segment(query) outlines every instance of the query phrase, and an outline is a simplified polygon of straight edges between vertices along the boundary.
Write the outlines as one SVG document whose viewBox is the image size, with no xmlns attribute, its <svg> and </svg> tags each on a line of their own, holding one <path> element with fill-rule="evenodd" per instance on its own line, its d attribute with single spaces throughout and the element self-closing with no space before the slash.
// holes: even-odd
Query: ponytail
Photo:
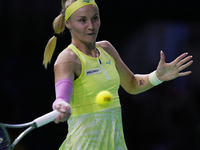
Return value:
<svg viewBox="0 0 200 150">
<path fill-rule="evenodd" d="M 48 42 L 45 48 L 44 55 L 43 64 L 47 70 L 47 66 L 50 62 L 56 46 L 57 40 L 56 34 L 57 35 L 64 31 L 65 27 L 65 17 L 61 11 L 61 14 L 55 18 L 53 23 L 54 35 Z"/>
<path fill-rule="evenodd" d="M 59 16 L 56 17 L 53 22 L 54 35 L 48 42 L 45 48 L 44 55 L 43 64 L 47 70 L 47 66 L 51 61 L 52 56 L 56 47 L 57 39 L 57 35 L 64 31 L 65 27 L 65 12 L 66 8 L 74 2 L 77 0 L 62 0 L 61 3 L 62 7 L 62 11 Z"/>
</svg>

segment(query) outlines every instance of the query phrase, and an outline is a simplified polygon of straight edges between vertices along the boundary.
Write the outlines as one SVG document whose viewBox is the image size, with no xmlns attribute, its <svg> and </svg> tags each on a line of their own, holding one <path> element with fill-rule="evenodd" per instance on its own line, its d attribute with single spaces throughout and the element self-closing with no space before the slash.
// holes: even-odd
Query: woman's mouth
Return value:
<svg viewBox="0 0 200 150">
<path fill-rule="evenodd" d="M 96 33 L 88 33 L 90 34 L 86 34 L 89 35 L 94 35 Z"/>
</svg>

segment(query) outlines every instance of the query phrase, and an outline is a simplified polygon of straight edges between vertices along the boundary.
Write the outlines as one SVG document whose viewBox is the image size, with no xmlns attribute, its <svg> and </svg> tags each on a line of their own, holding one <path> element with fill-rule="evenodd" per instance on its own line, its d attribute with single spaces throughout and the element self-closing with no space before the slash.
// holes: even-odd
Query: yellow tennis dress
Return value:
<svg viewBox="0 0 200 150">
<path fill-rule="evenodd" d="M 118 94 L 118 91 L 120 83 L 120 79 L 118 73 L 116 69 L 114 60 L 107 52 L 97 45 L 96 47 L 100 53 L 100 56 L 96 58 L 90 57 L 78 50 L 73 44 L 68 46 L 79 58 L 81 62 L 82 67 L 82 71 L 80 76 L 74 81 L 74 86 L 72 98 L 70 104 L 72 108 L 72 114 L 68 121 L 68 132 L 67 137 L 61 146 L 59 150 L 126 150 L 127 148 L 125 143 L 122 125 L 121 111 L 121 107 Z M 103 90 L 107 90 L 111 92 L 113 96 L 113 101 L 109 106 L 103 107 L 98 106 L 95 102 L 95 98 L 98 93 Z"/>
</svg>

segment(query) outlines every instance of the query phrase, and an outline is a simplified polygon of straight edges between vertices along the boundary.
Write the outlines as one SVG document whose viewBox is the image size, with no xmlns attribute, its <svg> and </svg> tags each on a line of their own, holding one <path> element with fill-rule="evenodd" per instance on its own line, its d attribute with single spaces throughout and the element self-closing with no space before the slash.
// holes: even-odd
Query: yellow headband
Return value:
<svg viewBox="0 0 200 150">
<path fill-rule="evenodd" d="M 78 9 L 84 6 L 89 5 L 95 5 L 98 9 L 98 7 L 94 0 L 78 0 L 72 4 L 66 9 L 65 14 L 65 21 L 67 21 L 72 14 Z"/>
</svg>

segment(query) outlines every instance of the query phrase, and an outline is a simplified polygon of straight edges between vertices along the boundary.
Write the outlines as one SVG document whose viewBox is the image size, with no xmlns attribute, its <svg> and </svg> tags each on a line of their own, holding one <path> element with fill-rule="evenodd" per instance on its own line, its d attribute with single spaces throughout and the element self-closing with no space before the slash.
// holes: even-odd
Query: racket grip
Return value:
<svg viewBox="0 0 200 150">
<path fill-rule="evenodd" d="M 53 111 L 48 113 L 40 117 L 35 119 L 34 121 L 36 125 L 37 129 L 38 128 L 51 122 L 54 120 L 55 120 L 59 113 L 57 110 L 55 110 Z"/>
</svg>

